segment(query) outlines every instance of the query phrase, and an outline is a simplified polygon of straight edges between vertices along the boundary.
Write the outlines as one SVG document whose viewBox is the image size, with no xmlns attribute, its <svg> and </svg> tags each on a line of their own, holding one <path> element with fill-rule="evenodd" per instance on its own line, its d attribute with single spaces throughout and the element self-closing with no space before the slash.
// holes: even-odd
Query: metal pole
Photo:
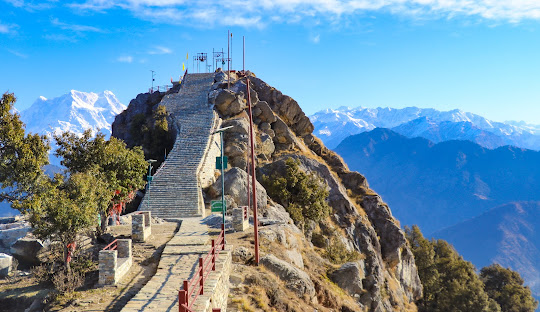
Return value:
<svg viewBox="0 0 540 312">
<path fill-rule="evenodd" d="M 249 157 L 247 157 L 246 165 L 247 181 L 247 206 L 249 210 L 251 207 L 251 202 L 250 195 L 251 197 L 250 173 L 250 164 Z M 248 140 L 252 140 L 250 136 Z M 250 145 L 250 142 L 249 143 Z"/>
<path fill-rule="evenodd" d="M 155 71 L 154 70 L 150 70 L 152 74 L 152 85 L 151 83 L 152 86 L 151 93 L 153 93 L 153 85 L 155 78 L 154 80 L 155 73 L 154 75 Z"/>
<path fill-rule="evenodd" d="M 149 168 L 147 180 L 148 180 L 148 188 L 147 193 L 148 191 L 147 209 L 149 212 L 150 198 L 150 191 L 151 177 L 151 173 L 152 165 L 153 164 L 149 163 Z"/>
<path fill-rule="evenodd" d="M 227 60 L 228 70 L 228 76 L 227 74 L 228 82 L 228 89 L 230 89 L 230 52 L 229 37 L 230 31 L 228 30 L 227 42 L 228 48 Z"/>
<path fill-rule="evenodd" d="M 231 64 L 231 68 L 233 68 L 232 58 L 233 54 L 233 44 L 232 42 L 233 36 L 232 32 L 230 35 L 231 51 L 231 56 L 230 60 Z"/>
<path fill-rule="evenodd" d="M 224 226 L 225 224 L 225 208 L 224 189 L 224 150 L 223 135 L 223 131 L 220 132 L 221 148 L 221 160 L 220 158 L 221 166 L 221 172 L 222 192 L 222 221 Z M 225 239 L 225 230 L 224 232 L 224 241 Z"/>
<path fill-rule="evenodd" d="M 245 72 L 245 36 L 243 36 L 243 72 Z"/>
<path fill-rule="evenodd" d="M 250 92 L 250 82 L 248 77 L 246 77 L 247 94 L 248 102 L 249 113 L 250 127 L 250 138 L 251 160 L 252 186 L 253 205 L 254 227 L 255 252 L 255 261 L 256 265 L 259 265 L 259 253 L 258 230 L 257 207 L 256 190 L 255 167 L 254 147 L 253 128 L 253 123 L 251 103 Z"/>
</svg>

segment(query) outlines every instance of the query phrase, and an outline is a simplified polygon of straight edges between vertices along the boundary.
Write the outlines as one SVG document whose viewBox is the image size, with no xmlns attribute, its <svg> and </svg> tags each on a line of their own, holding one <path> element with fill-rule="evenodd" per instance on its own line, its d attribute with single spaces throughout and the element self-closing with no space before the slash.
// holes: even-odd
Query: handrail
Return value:
<svg viewBox="0 0 540 312">
<path fill-rule="evenodd" d="M 118 239 L 116 239 L 108 245 L 101 250 L 116 250 L 118 247 L 117 243 Z"/>
<path fill-rule="evenodd" d="M 210 250 L 204 258 L 199 257 L 199 266 L 191 280 L 183 280 L 183 285 L 181 290 L 179 290 L 178 296 L 179 308 L 179 312 L 193 312 L 192 307 L 198 296 L 204 294 L 204 283 L 209 274 L 216 269 L 215 265 L 219 250 L 224 250 L 225 246 L 224 233 L 224 224 L 222 224 L 220 234 L 216 241 L 213 238 L 211 242 L 212 246 Z"/>
<path fill-rule="evenodd" d="M 159 92 L 165 92 L 169 90 L 170 89 L 172 89 L 173 85 L 164 85 L 162 86 L 158 86 L 151 88 L 149 88 L 149 93 L 152 93 L 156 91 Z M 161 91 L 160 89 L 161 87 Z"/>
</svg>

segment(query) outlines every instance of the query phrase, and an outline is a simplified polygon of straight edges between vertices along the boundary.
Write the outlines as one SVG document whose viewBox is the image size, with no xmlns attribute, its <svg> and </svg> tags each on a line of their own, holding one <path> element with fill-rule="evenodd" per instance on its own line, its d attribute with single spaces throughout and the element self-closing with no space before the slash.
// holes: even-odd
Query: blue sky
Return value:
<svg viewBox="0 0 540 312">
<path fill-rule="evenodd" d="M 212 49 L 227 49 L 227 29 L 233 33 L 233 68 L 241 69 L 242 36 L 246 37 L 246 67 L 270 84 L 296 99 L 308 115 L 322 109 L 343 106 L 433 107 L 442 110 L 458 108 L 479 114 L 497 121 L 520 120 L 540 124 L 540 1 L 532 0 L 275 0 L 252 1 L 124 0 L 119 1 L 89 0 L 44 1 L 0 0 L 0 92 L 13 91 L 18 98 L 17 108 L 21 110 L 29 106 L 41 95 L 50 98 L 62 95 L 72 89 L 97 92 L 112 90 L 125 105 L 139 93 L 147 91 L 151 82 L 151 70 L 156 71 L 156 84 L 163 85 L 182 75 L 182 61 L 192 70 L 191 57 L 198 52 L 212 53 Z M 187 52 L 191 60 L 185 62 Z"/>
</svg>

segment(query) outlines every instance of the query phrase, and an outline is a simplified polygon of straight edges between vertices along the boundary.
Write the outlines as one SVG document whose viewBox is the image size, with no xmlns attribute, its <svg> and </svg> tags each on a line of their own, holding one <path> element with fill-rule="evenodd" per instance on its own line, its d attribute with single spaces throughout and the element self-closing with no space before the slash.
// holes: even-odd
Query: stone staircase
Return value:
<svg viewBox="0 0 540 312">
<path fill-rule="evenodd" d="M 173 120 L 178 131 L 175 143 L 166 160 L 156 172 L 148 190 L 138 210 L 150 210 L 154 216 L 166 219 L 175 219 L 187 217 L 200 216 L 204 217 L 204 204 L 200 180 L 201 169 L 207 153 L 213 140 L 211 134 L 219 124 L 219 118 L 208 101 L 208 93 L 214 81 L 214 73 L 205 73 L 201 74 L 187 74 L 178 93 L 169 94 L 162 99 L 160 105 L 165 105 Z"/>
</svg>

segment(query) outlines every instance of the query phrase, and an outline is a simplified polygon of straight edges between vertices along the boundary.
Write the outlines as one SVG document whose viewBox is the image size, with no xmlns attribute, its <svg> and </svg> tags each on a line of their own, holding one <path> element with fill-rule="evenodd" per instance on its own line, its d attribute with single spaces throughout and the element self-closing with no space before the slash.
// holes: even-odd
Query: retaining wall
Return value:
<svg viewBox="0 0 540 312">
<path fill-rule="evenodd" d="M 199 296 L 193 306 L 193 310 L 199 312 L 212 312 L 212 309 L 220 308 L 222 312 L 226 312 L 229 292 L 229 278 L 232 266 L 232 246 L 227 244 L 225 250 L 221 251 L 216 262 L 216 271 L 212 271 L 205 282 L 204 288 L 205 294 Z"/>
<path fill-rule="evenodd" d="M 121 278 L 128 272 L 132 264 L 132 239 L 117 239 L 117 250 L 101 250 L 99 253 L 99 285 L 116 285 Z"/>
<path fill-rule="evenodd" d="M 133 214 L 131 218 L 132 228 L 132 239 L 137 242 L 145 242 L 151 234 L 151 211 L 140 211 L 140 212 Z"/>
</svg>

